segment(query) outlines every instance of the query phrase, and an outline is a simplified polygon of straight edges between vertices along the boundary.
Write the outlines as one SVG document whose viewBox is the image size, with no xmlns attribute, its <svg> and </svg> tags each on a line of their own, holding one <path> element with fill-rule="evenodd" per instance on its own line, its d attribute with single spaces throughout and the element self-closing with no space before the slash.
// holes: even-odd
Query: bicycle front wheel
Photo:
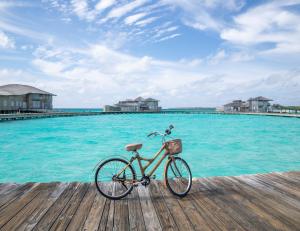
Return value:
<svg viewBox="0 0 300 231">
<path fill-rule="evenodd" d="M 165 175 L 165 179 L 167 188 L 175 195 L 182 197 L 186 196 L 188 192 L 189 192 L 192 185 L 192 175 L 189 167 L 185 160 L 179 157 L 174 157 L 169 159 L 166 166 Z"/>
<path fill-rule="evenodd" d="M 123 198 L 131 192 L 133 188 L 133 184 L 136 178 L 134 169 L 127 161 L 120 158 L 114 158 L 104 161 L 97 169 L 95 175 L 95 183 L 98 190 L 102 195 L 110 199 L 117 200 Z"/>
</svg>

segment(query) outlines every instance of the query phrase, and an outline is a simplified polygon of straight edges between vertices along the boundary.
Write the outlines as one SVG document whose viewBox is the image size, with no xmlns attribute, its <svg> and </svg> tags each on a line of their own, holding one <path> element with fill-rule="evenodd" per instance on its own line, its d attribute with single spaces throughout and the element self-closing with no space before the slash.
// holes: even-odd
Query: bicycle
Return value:
<svg viewBox="0 0 300 231">
<path fill-rule="evenodd" d="M 171 193 L 182 198 L 187 195 L 192 185 L 192 176 L 191 171 L 186 161 L 178 156 L 182 151 L 182 143 L 180 139 L 175 139 L 166 141 L 167 136 L 171 135 L 171 130 L 175 127 L 171 124 L 164 134 L 157 132 L 151 132 L 147 137 L 156 136 L 162 136 L 162 145 L 158 152 L 151 158 L 147 158 L 141 157 L 138 151 L 142 148 L 142 144 L 130 144 L 125 146 L 126 150 L 134 154 L 129 161 L 118 157 L 108 159 L 102 162 L 97 169 L 95 175 L 95 183 L 98 190 L 101 194 L 107 198 L 115 200 L 121 199 L 130 193 L 134 188 L 140 184 L 146 187 L 151 181 L 151 179 L 155 179 L 154 173 L 166 157 L 168 159 L 165 165 L 164 174 L 164 178 L 165 184 Z M 131 164 L 137 159 L 141 174 L 141 178 L 137 179 L 135 170 Z M 146 169 L 158 158 L 163 151 L 165 151 L 158 161 L 148 173 L 146 173 Z M 142 161 L 148 162 L 143 167 Z"/>
</svg>

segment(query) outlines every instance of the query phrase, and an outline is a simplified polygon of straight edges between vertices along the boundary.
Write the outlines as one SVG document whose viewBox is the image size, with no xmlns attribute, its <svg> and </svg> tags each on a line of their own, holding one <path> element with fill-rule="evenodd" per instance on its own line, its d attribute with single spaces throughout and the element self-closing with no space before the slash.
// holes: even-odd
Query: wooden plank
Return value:
<svg viewBox="0 0 300 231">
<path fill-rule="evenodd" d="M 226 230 L 224 226 L 219 220 L 214 218 L 211 212 L 200 202 L 201 200 L 194 195 L 192 194 L 189 196 L 191 196 L 192 202 L 200 215 L 205 221 L 210 230 Z"/>
<path fill-rule="evenodd" d="M 1 184 L 0 191 L 0 195 L 1 197 L 8 194 L 9 193 L 16 188 L 20 186 L 19 184 L 11 183 L 4 183 L 6 184 Z"/>
<path fill-rule="evenodd" d="M 281 174 L 284 175 L 299 182 L 300 182 L 300 171 L 296 172 L 285 172 Z"/>
<path fill-rule="evenodd" d="M 232 178 L 243 184 L 245 184 L 252 188 L 252 192 L 255 188 L 255 193 L 259 193 L 258 192 L 263 196 L 267 197 L 270 200 L 278 201 L 279 203 L 284 204 L 284 206 L 287 204 L 292 207 L 296 209 L 300 206 L 300 202 L 299 200 L 292 197 L 290 197 L 290 195 L 285 192 L 279 191 L 272 185 L 264 183 L 264 182 L 254 178 L 253 176 L 246 176 L 242 177 L 236 177 Z"/>
<path fill-rule="evenodd" d="M 161 226 L 163 230 L 178 230 L 177 226 L 172 215 L 169 210 L 159 189 L 159 187 L 156 181 L 152 181 L 150 185 L 149 184 L 149 189 L 152 201 L 160 222 Z"/>
<path fill-rule="evenodd" d="M 105 230 L 113 230 L 114 222 L 113 224 L 114 220 L 114 215 L 115 209 L 114 211 L 115 205 L 114 207 L 115 201 L 116 200 L 111 200 L 108 212 L 108 216 L 107 217 Z M 109 184 L 108 187 L 110 191 L 108 192 L 110 193 L 111 191 L 115 191 L 116 184 L 117 183 L 113 182 Z"/>
<path fill-rule="evenodd" d="M 67 228 L 67 230 L 83 230 L 84 225 L 87 217 L 91 208 L 96 194 L 95 187 L 95 185 L 91 184 L 90 183 L 88 190 L 78 208 L 70 223 Z"/>
<path fill-rule="evenodd" d="M 215 223 L 218 227 L 218 229 L 225 230 L 245 230 L 243 227 L 229 216 L 226 210 L 223 209 L 217 204 L 213 201 L 209 199 L 209 197 L 206 192 L 201 191 L 203 190 L 198 190 L 198 193 L 197 191 L 192 194 L 196 203 L 197 203 L 197 207 L 201 207 L 209 216 L 208 220 L 210 220 L 210 223 Z M 198 181 L 194 181 L 193 186 L 195 188 L 201 189 L 202 184 L 201 186 Z"/>
<path fill-rule="evenodd" d="M 282 215 L 282 217 L 286 217 L 286 219 L 290 220 L 299 221 L 300 213 L 299 211 L 294 209 L 294 207 L 289 205 L 289 204 L 282 200 L 282 195 L 275 194 L 275 193 L 274 189 L 272 192 L 267 193 L 268 190 L 270 190 L 270 185 L 265 185 L 261 183 L 258 179 L 252 178 L 248 178 L 247 176 L 243 177 L 244 181 L 239 181 L 241 182 L 251 186 L 255 186 L 257 188 L 256 189 L 253 193 L 257 195 L 259 197 L 265 196 L 265 197 L 262 201 L 262 203 L 268 203 L 268 205 Z M 287 197 L 286 200 L 288 200 Z"/>
<path fill-rule="evenodd" d="M 165 185 L 161 182 L 157 182 L 157 183 L 162 194 L 164 198 L 166 204 L 170 212 L 173 216 L 175 222 L 179 230 L 185 230 L 189 231 L 190 230 L 194 230 L 191 224 L 190 223 L 188 218 L 183 211 L 176 197 L 167 190 Z"/>
<path fill-rule="evenodd" d="M 1 230 L 9 231 L 11 230 L 15 230 L 19 229 L 21 224 L 28 219 L 28 217 L 35 209 L 41 205 L 42 205 L 43 201 L 53 192 L 58 184 L 59 183 L 49 183 L 48 185 L 47 183 L 47 188 L 43 190 L 39 190 L 38 195 L 35 197 L 24 207 L 16 214 L 3 226 Z"/>
<path fill-rule="evenodd" d="M 145 231 L 146 229 L 144 219 L 141 206 L 140 201 L 136 187 L 134 187 L 132 191 L 128 196 L 128 204 L 129 220 L 129 224 L 130 230 L 135 231 L 140 231 L 138 230 Z"/>
<path fill-rule="evenodd" d="M 45 185 L 43 184 L 35 184 L 30 191 L 23 195 L 19 198 L 15 199 L 15 200 L 0 211 L 0 228 L 4 225 L 16 214 L 32 200 L 34 199 L 43 187 L 45 187 Z"/>
<path fill-rule="evenodd" d="M 47 198 L 43 198 L 38 207 L 27 217 L 26 221 L 19 225 L 18 230 L 22 230 L 27 231 L 31 230 L 35 227 L 38 222 L 48 210 L 54 203 L 68 186 L 68 183 L 59 183 L 55 189 L 53 191 Z"/>
<path fill-rule="evenodd" d="M 109 199 L 106 199 L 106 200 L 103 213 L 100 222 L 98 231 L 99 230 L 103 231 L 106 230 L 112 230 L 113 228 L 113 223 L 114 205 L 114 201 Z M 107 186 L 107 190 L 110 195 L 113 190 L 114 190 L 114 186 L 113 182 L 109 182 Z"/>
<path fill-rule="evenodd" d="M 245 196 L 250 198 L 251 202 L 255 204 L 258 207 L 262 209 L 265 213 L 269 214 L 274 217 L 273 218 L 278 220 L 286 225 L 293 228 L 294 224 L 293 222 L 290 218 L 286 219 L 284 215 L 282 214 L 276 209 L 276 204 L 274 207 L 274 200 L 272 199 L 268 199 L 269 197 L 262 194 L 260 189 L 256 188 L 257 184 L 255 182 L 255 185 L 251 186 L 252 185 L 247 183 L 250 181 L 245 178 L 242 179 L 233 177 L 231 179 L 237 181 L 240 188 L 244 188 L 246 190 L 244 190 L 239 193 L 245 193 Z"/>
<path fill-rule="evenodd" d="M 138 192 L 140 200 L 142 211 L 143 214 L 146 227 L 147 230 L 152 231 L 152 230 L 155 231 L 162 230 L 160 223 L 154 208 L 153 205 L 148 189 L 143 186 L 139 186 L 138 188 Z"/>
<path fill-rule="evenodd" d="M 97 231 L 99 227 L 102 215 L 104 213 L 106 198 L 99 193 L 97 192 L 94 199 L 92 206 L 89 212 L 88 213 L 87 218 L 84 225 L 83 230 L 88 231 Z"/>
<path fill-rule="evenodd" d="M 51 227 L 50 230 L 66 230 L 73 217 L 77 210 L 77 209 L 81 202 L 83 198 L 86 193 L 89 186 L 89 184 L 85 183 L 80 183 L 70 200 L 64 208 Z"/>
<path fill-rule="evenodd" d="M 187 195 L 186 197 L 182 198 L 178 198 L 171 194 L 172 197 L 176 198 L 182 210 L 185 214 L 188 219 L 194 230 L 211 230 L 210 226 L 209 225 L 201 215 L 198 210 L 196 205 L 191 195 Z"/>
<path fill-rule="evenodd" d="M 235 183 L 232 179 L 232 177 L 224 177 L 221 184 L 223 187 L 233 191 L 232 196 L 234 200 L 238 200 L 250 211 L 251 211 L 256 214 L 262 219 L 269 223 L 273 226 L 275 230 L 290 230 L 290 226 L 289 226 L 282 222 L 271 214 L 270 212 L 269 214 L 269 207 L 265 208 L 261 205 L 261 204 L 253 194 L 248 192 L 248 190 L 244 188 L 239 184 L 235 184 Z"/>
<path fill-rule="evenodd" d="M 237 201 L 230 198 L 230 192 L 226 193 L 221 187 L 213 183 L 213 178 L 206 179 L 204 178 L 199 181 L 201 187 L 205 187 L 211 191 L 211 195 L 208 195 L 210 199 L 224 210 L 225 210 L 228 215 L 236 222 L 246 230 L 273 230 L 272 226 L 261 219 L 257 215 L 246 209 L 243 205 L 240 200 Z"/>
<path fill-rule="evenodd" d="M 14 189 L 9 193 L 1 196 L 0 199 L 0 211 L 2 210 L 12 202 L 17 199 L 19 198 L 28 191 L 32 189 L 32 188 L 37 186 L 37 184 L 31 183 L 26 183 L 28 184 L 21 185 Z"/>
<path fill-rule="evenodd" d="M 108 199 L 107 200 L 106 198 L 104 207 L 100 222 L 98 230 L 101 231 L 105 231 L 106 229 L 107 222 L 111 206 L 112 203 L 113 205 L 113 201 Z"/>
<path fill-rule="evenodd" d="M 272 195 L 268 197 L 275 200 L 283 206 L 295 210 L 300 213 L 300 196 L 296 195 L 298 194 L 300 195 L 296 190 L 292 188 L 282 184 L 275 181 L 270 182 L 270 180 L 262 178 L 258 175 L 257 178 L 252 180 L 256 182 L 260 183 L 262 186 L 267 188 L 267 189 L 263 191 Z"/>
<path fill-rule="evenodd" d="M 300 178 L 299 180 L 291 178 L 292 177 L 289 177 L 282 173 L 274 173 L 273 175 L 277 177 L 281 177 L 279 178 L 286 180 L 288 182 L 290 183 L 288 184 L 294 185 L 298 187 L 300 187 Z"/>
<path fill-rule="evenodd" d="M 128 202 L 126 197 L 119 200 L 116 200 L 114 203 L 114 216 L 113 229 L 116 230 L 127 230 L 129 227 L 129 221 Z M 119 182 L 118 184 L 117 182 L 116 187 L 117 192 L 123 193 L 125 189 L 124 188 Z"/>
<path fill-rule="evenodd" d="M 269 185 L 274 188 L 274 190 L 286 196 L 291 197 L 297 200 L 299 200 L 300 198 L 300 194 L 299 189 L 300 188 L 295 185 L 290 183 L 283 179 L 279 178 L 274 175 L 264 175 L 258 174 L 256 177 L 256 178 L 265 184 Z"/>
<path fill-rule="evenodd" d="M 59 216 L 66 205 L 70 200 L 75 191 L 79 185 L 78 183 L 72 183 L 67 186 L 67 187 L 55 202 L 42 217 L 34 227 L 33 230 L 37 231 L 38 230 L 49 230 L 56 219 Z"/>
</svg>

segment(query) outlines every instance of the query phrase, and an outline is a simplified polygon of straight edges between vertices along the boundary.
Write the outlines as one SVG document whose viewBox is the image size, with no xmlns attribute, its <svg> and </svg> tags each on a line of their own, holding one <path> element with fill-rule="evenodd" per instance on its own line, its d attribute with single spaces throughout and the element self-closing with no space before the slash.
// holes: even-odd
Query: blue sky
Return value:
<svg viewBox="0 0 300 231">
<path fill-rule="evenodd" d="M 237 0 L 119 0 L 74 0 L 10 1 L 0 0 L 0 84 L 17 83 L 33 85 L 56 94 L 54 107 L 99 107 L 127 98 L 134 98 L 138 96 L 153 97 L 159 99 L 163 107 L 196 106 L 220 106 L 234 99 L 248 99 L 249 97 L 262 95 L 271 98 L 276 102 L 288 105 L 300 105 L 300 0 L 253 1 Z"/>
</svg>

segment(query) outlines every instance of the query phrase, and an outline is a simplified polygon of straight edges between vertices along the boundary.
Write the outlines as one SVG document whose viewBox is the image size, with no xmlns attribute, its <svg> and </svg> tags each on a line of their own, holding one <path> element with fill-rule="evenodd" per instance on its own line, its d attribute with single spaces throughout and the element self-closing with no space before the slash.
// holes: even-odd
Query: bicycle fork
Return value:
<svg viewBox="0 0 300 231">
<path fill-rule="evenodd" d="M 175 159 L 175 158 L 170 157 L 172 158 L 172 162 L 170 164 L 171 169 L 173 173 L 175 176 L 176 177 L 178 177 L 176 173 L 175 172 L 176 171 L 181 178 L 182 176 L 176 164 Z M 174 170 L 172 166 L 172 163 L 174 163 L 174 165 L 175 171 Z"/>
</svg>

